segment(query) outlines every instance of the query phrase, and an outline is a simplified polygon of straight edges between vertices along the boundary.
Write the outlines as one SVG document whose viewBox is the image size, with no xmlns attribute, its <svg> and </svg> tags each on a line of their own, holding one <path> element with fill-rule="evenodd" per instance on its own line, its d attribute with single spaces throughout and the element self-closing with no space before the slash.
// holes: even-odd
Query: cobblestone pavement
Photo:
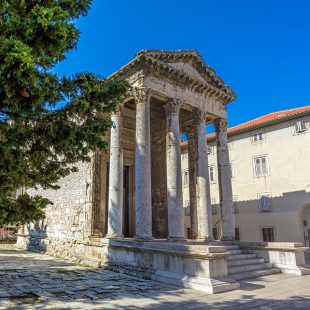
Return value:
<svg viewBox="0 0 310 310">
<path fill-rule="evenodd" d="M 45 255 L 15 250 L 10 246 L 0 245 L 0 309 L 179 309 L 222 309 L 226 310 L 241 309 L 258 309 L 262 310 L 287 309 L 310 309 L 310 276 L 301 277 L 281 274 L 241 282 L 241 289 L 220 294 L 210 295 L 195 290 L 180 288 L 109 271 L 84 267 Z"/>
</svg>

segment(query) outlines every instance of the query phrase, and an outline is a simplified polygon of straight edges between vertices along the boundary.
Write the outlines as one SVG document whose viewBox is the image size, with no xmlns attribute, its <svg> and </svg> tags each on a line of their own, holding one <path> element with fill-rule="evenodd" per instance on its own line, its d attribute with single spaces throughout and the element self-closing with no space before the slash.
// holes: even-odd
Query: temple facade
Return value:
<svg viewBox="0 0 310 310">
<path fill-rule="evenodd" d="M 284 272 L 300 274 L 306 272 L 298 266 L 304 266 L 304 249 L 302 245 L 289 243 L 273 245 L 259 244 L 242 244 L 235 240 L 235 229 L 230 166 L 227 141 L 227 120 L 226 105 L 237 97 L 234 93 L 201 58 L 197 51 L 169 51 L 147 50 L 138 53 L 135 58 L 108 79 L 126 79 L 133 89 L 130 96 L 120 103 L 118 111 L 111 116 L 113 125 L 108 136 L 110 149 L 105 152 L 94 152 L 91 163 L 78 163 L 79 171 L 59 181 L 60 189 L 38 191 L 54 203 L 46 208 L 46 217 L 42 222 L 28 224 L 19 234 L 17 245 L 32 250 L 43 250 L 50 254 L 86 263 L 96 267 L 121 268 L 129 272 L 140 273 L 154 280 L 196 288 L 212 293 L 239 288 L 238 280 L 253 276 L 253 271 L 259 271 L 256 275 Z M 216 135 L 221 230 L 220 241 L 214 241 L 208 163 L 208 147 L 206 137 L 206 124 L 214 124 Z M 185 134 L 188 140 L 190 211 L 190 226 L 187 230 L 185 224 L 185 209 L 183 205 L 180 134 Z M 253 251 L 251 263 L 248 258 L 249 251 Z M 263 258 L 256 259 L 257 254 Z M 233 262 L 228 264 L 230 258 Z"/>
<path fill-rule="evenodd" d="M 208 167 L 208 155 L 205 134 L 206 123 L 214 123 L 217 132 L 219 181 L 221 189 L 220 197 L 223 225 L 221 240 L 234 240 L 234 218 L 232 210 L 232 194 L 227 142 L 227 117 L 225 105 L 236 98 L 234 94 L 213 71 L 203 61 L 196 51 L 167 52 L 157 51 L 141 51 L 134 60 L 110 78 L 126 78 L 133 87 L 133 96 L 127 99 L 118 112 L 111 117 L 115 126 L 111 129 L 110 140 L 110 151 L 101 162 L 104 168 L 99 171 L 108 182 L 102 197 L 107 197 L 105 207 L 102 202 L 97 205 L 107 209 L 106 230 L 102 231 L 98 222 L 98 234 L 109 237 L 133 237 L 138 240 L 149 240 L 153 238 L 167 238 L 171 240 L 183 240 L 187 238 L 206 240 L 212 240 L 212 221 Z M 189 142 L 191 217 L 191 227 L 189 235 L 184 228 L 184 214 L 182 188 L 182 176 L 180 142 L 180 133 L 186 134 Z M 110 174 L 106 176 L 109 166 Z M 100 216 L 95 219 L 100 221 Z"/>
</svg>

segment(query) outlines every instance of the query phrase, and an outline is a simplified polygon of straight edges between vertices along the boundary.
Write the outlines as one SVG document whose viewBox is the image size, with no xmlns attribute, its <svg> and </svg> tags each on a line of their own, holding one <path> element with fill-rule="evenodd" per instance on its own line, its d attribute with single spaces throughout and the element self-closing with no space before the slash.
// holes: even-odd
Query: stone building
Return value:
<svg viewBox="0 0 310 310">
<path fill-rule="evenodd" d="M 309 247 L 310 229 L 310 178 L 309 174 L 310 164 L 310 106 L 303 107 L 271 113 L 237 126 L 228 129 L 228 144 L 230 163 L 231 167 L 233 196 L 237 238 L 244 241 L 281 241 L 300 242 Z M 215 238 L 219 238 L 221 227 L 217 173 L 216 138 L 215 134 L 209 134 L 208 142 L 211 200 L 213 212 L 213 229 Z M 186 143 L 182 143 L 183 194 L 185 207 L 190 204 L 188 184 L 188 165 Z M 188 230 L 191 224 L 188 216 L 185 221 Z"/>
<path fill-rule="evenodd" d="M 216 129 L 218 175 L 221 215 L 221 241 L 226 242 L 235 240 L 235 230 L 227 137 L 227 121 L 226 104 L 235 99 L 235 95 L 203 60 L 197 51 L 165 51 L 149 50 L 138 53 L 135 58 L 110 77 L 126 79 L 132 86 L 132 96 L 121 103 L 119 111 L 111 116 L 114 124 L 108 138 L 110 143 L 108 152 L 96 152 L 91 163 L 79 164 L 79 171 L 61 180 L 59 190 L 41 192 L 55 203 L 46 209 L 46 219 L 41 223 L 29 224 L 24 233 L 19 235 L 18 245 L 37 250 L 44 250 L 54 255 L 91 262 L 97 266 L 108 266 L 142 273 L 156 280 L 202 289 L 212 293 L 229 290 L 239 287 L 240 269 L 233 264 L 229 272 L 228 257 L 243 251 L 238 245 L 213 242 L 207 144 L 205 134 L 205 124 L 214 124 Z M 304 264 L 303 249 L 300 245 L 287 244 L 274 252 L 282 251 L 285 260 L 279 264 L 278 254 L 272 262 L 268 257 L 262 259 L 264 263 L 249 270 L 264 269 L 265 274 L 279 272 L 271 266 L 277 264 L 281 270 L 301 274 L 300 264 Z M 186 133 L 189 142 L 190 214 L 191 227 L 188 236 L 184 228 L 184 217 L 180 137 L 180 133 Z M 268 252 L 264 244 L 262 256 Z"/>
</svg>

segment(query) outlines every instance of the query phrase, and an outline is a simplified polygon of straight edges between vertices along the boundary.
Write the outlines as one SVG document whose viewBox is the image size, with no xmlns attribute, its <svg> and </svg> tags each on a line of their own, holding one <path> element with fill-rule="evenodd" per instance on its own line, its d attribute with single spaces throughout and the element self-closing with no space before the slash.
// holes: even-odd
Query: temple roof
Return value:
<svg viewBox="0 0 310 310">
<path fill-rule="evenodd" d="M 165 50 L 143 50 L 136 54 L 135 58 L 112 75 L 110 78 L 117 77 L 124 78 L 135 67 L 141 65 L 155 67 L 153 68 L 164 70 L 169 75 L 179 79 L 188 85 L 197 85 L 197 89 L 206 90 L 212 94 L 218 93 L 226 103 L 235 100 L 236 96 L 232 89 L 226 85 L 220 77 L 216 75 L 215 71 L 206 64 L 200 54 L 195 50 L 163 51 Z"/>
</svg>

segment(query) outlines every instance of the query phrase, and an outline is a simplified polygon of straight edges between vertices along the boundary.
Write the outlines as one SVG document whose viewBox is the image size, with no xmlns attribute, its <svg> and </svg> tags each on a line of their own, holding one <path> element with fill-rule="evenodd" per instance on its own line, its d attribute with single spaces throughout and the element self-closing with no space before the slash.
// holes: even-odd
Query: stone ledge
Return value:
<svg viewBox="0 0 310 310">
<path fill-rule="evenodd" d="M 225 247 L 221 246 L 197 245 L 176 244 L 172 242 L 158 242 L 154 241 L 150 242 L 144 242 L 116 240 L 109 240 L 107 246 L 116 249 L 122 249 L 137 252 L 162 254 L 172 256 L 170 255 L 176 256 L 189 257 L 207 260 L 225 259 L 229 256 L 229 252 L 227 252 Z"/>
<path fill-rule="evenodd" d="M 275 251 L 296 252 L 304 252 L 307 248 L 302 245 L 304 244 L 300 243 L 288 242 L 251 242 L 235 241 L 228 244 L 238 245 L 241 249 L 258 249 L 256 250 L 264 249 L 270 251 Z"/>
<path fill-rule="evenodd" d="M 212 294 L 224 292 L 240 288 L 240 283 L 228 277 L 212 278 L 203 277 L 199 276 L 188 276 L 166 271 L 157 271 L 151 278 L 156 281 L 169 284 L 190 288 L 203 291 Z"/>
</svg>

